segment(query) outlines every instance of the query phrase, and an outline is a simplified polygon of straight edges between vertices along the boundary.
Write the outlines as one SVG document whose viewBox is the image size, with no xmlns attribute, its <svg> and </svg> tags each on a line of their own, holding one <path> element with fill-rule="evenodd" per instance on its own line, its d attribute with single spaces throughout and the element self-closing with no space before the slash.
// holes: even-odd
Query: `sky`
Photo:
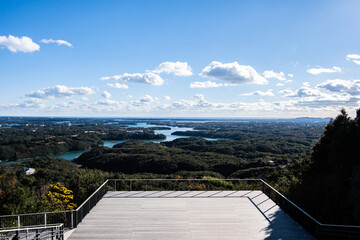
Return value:
<svg viewBox="0 0 360 240">
<path fill-rule="evenodd" d="M 0 116 L 137 117 L 196 117 L 285 118 L 308 117 L 335 117 L 344 107 L 353 117 L 360 104 L 360 1 L 354 0 L 334 1 L 330 0 L 276 1 L 259 0 L 249 1 L 232 0 L 132 1 L 105 0 L 101 1 L 51 1 L 34 1 L 0 0 Z"/>
</svg>

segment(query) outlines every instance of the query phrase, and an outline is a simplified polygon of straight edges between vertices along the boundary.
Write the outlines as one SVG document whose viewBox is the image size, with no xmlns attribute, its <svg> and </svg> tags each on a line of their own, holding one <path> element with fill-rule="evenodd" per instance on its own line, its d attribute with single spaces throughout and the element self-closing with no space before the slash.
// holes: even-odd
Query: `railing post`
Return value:
<svg viewBox="0 0 360 240">
<path fill-rule="evenodd" d="M 40 234 L 38 229 L 36 229 L 35 232 L 35 239 L 40 239 Z"/>
<path fill-rule="evenodd" d="M 132 191 L 132 180 L 130 180 L 130 191 Z"/>
<path fill-rule="evenodd" d="M 117 180 L 115 180 L 115 191 L 117 191 Z"/>
<path fill-rule="evenodd" d="M 18 215 L 17 218 L 18 228 L 20 228 L 20 215 Z"/>
<path fill-rule="evenodd" d="M 74 218 L 73 209 L 71 212 L 71 228 L 74 228 Z"/>
<path fill-rule="evenodd" d="M 45 212 L 44 217 L 44 224 L 46 227 L 47 223 L 47 214 Z"/>
</svg>

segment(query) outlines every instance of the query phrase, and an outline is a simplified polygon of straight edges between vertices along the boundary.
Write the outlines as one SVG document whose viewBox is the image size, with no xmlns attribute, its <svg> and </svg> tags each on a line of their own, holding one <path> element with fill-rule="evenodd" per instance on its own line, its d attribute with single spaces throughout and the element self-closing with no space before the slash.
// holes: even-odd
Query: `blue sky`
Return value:
<svg viewBox="0 0 360 240">
<path fill-rule="evenodd" d="M 32 1 L 0 0 L 0 115 L 13 116 L 70 116 L 167 117 L 335 117 L 341 108 L 346 108 L 352 116 L 360 105 L 360 23 L 360 1 L 354 1 L 173 1 Z"/>
</svg>

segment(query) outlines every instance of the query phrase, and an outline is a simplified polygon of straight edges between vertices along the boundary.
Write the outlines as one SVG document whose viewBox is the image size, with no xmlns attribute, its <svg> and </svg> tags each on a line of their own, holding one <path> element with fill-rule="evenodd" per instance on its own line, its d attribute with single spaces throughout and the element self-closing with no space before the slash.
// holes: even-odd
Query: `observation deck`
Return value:
<svg viewBox="0 0 360 240">
<path fill-rule="evenodd" d="M 68 240 L 93 239 L 178 239 L 241 239 L 245 240 L 264 239 L 315 239 L 298 224 L 268 197 L 262 191 L 130 191 L 109 191 L 82 221 Z"/>
</svg>

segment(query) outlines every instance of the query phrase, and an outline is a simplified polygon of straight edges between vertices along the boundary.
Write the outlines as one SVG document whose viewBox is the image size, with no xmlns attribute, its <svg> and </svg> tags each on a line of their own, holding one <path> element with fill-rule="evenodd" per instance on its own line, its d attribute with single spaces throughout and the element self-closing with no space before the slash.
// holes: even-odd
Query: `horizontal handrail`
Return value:
<svg viewBox="0 0 360 240">
<path fill-rule="evenodd" d="M 211 179 L 109 179 L 106 181 L 259 181 L 262 179 L 218 179 L 215 178 Z"/>
<path fill-rule="evenodd" d="M 67 210 L 65 211 L 59 211 L 47 212 L 31 213 L 18 214 L 8 215 L 0 215 L 0 219 L 2 217 L 8 217 L 21 216 L 36 215 L 52 214 L 57 213 L 69 213 L 73 211 L 71 210 Z"/>
<path fill-rule="evenodd" d="M 0 233 L 8 232 L 12 232 L 14 231 L 16 232 L 20 230 L 22 231 L 26 230 L 30 230 L 37 229 L 35 230 L 44 229 L 55 228 L 59 228 L 63 227 L 63 224 L 61 223 L 57 224 L 51 224 L 44 226 L 46 225 L 39 225 L 29 226 L 17 228 L 9 228 L 5 230 L 0 230 Z"/>
</svg>

